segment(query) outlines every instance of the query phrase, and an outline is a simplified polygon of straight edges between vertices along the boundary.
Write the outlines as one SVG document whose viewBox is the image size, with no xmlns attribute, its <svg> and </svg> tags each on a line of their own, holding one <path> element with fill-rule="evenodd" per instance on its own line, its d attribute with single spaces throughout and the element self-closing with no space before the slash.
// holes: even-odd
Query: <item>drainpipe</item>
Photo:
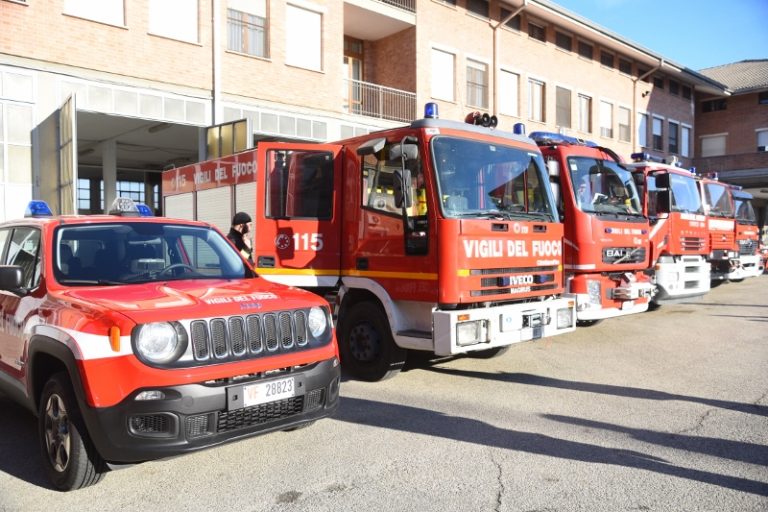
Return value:
<svg viewBox="0 0 768 512">
<path fill-rule="evenodd" d="M 493 79 L 493 100 L 492 111 L 493 115 L 498 115 L 497 107 L 499 94 L 498 89 L 498 71 L 497 73 L 499 56 L 499 38 L 498 29 L 523 11 L 528 5 L 528 0 L 523 0 L 523 4 L 502 20 L 495 24 L 491 21 L 489 23 L 493 31 L 493 52 L 492 69 L 491 71 Z"/>
<path fill-rule="evenodd" d="M 632 111 L 632 119 L 630 120 L 632 129 L 631 134 L 632 148 L 632 152 L 639 152 L 640 149 L 637 145 L 637 98 L 636 100 L 637 83 L 642 80 L 651 75 L 663 67 L 665 59 L 661 58 L 658 65 L 642 75 L 632 79 L 633 84 Z"/>
<path fill-rule="evenodd" d="M 221 104 L 221 53 L 220 44 L 221 40 L 220 17 L 220 0 L 211 0 L 211 5 L 212 13 L 211 17 L 212 39 L 212 126 L 221 122 L 222 109 Z"/>
</svg>

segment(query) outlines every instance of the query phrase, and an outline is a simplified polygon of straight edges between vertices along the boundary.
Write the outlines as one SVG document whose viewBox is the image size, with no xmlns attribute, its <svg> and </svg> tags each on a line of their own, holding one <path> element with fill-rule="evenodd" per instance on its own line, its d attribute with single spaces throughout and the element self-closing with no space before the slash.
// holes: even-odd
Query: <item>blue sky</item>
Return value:
<svg viewBox="0 0 768 512">
<path fill-rule="evenodd" d="M 553 0 L 554 2 L 583 17 L 678 64 L 696 70 L 749 59 L 768 59 L 768 0 Z"/>
</svg>

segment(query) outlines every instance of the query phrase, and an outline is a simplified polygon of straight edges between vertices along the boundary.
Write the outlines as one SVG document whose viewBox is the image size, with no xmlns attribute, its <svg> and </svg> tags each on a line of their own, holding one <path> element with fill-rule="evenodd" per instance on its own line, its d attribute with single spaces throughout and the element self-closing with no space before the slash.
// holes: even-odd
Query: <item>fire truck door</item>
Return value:
<svg viewBox="0 0 768 512">
<path fill-rule="evenodd" d="M 341 146 L 324 144 L 261 143 L 258 147 L 257 195 L 254 249 L 254 263 L 258 273 L 269 280 L 295 286 L 307 287 L 334 286 L 339 278 L 340 268 L 341 192 Z"/>
</svg>

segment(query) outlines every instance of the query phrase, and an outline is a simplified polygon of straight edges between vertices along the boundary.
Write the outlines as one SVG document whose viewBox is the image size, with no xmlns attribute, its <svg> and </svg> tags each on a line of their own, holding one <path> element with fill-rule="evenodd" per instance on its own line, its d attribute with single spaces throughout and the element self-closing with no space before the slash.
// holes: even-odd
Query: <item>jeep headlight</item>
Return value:
<svg viewBox="0 0 768 512">
<path fill-rule="evenodd" d="M 321 338 L 328 328 L 328 317 L 324 309 L 320 307 L 312 307 L 309 312 L 307 321 L 309 331 L 313 338 L 317 339 Z"/>
<path fill-rule="evenodd" d="M 140 358 L 152 364 L 166 364 L 174 362 L 187 350 L 187 338 L 186 333 L 181 325 L 175 322 L 154 322 L 139 326 L 135 331 L 133 338 L 135 351 Z"/>
</svg>

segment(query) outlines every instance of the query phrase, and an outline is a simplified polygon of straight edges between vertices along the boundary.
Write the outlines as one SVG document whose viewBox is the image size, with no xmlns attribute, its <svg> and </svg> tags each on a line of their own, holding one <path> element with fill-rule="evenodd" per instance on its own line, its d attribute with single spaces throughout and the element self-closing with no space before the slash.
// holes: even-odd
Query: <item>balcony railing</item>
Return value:
<svg viewBox="0 0 768 512">
<path fill-rule="evenodd" d="M 375 1 L 402 9 L 409 12 L 415 13 L 416 10 L 415 5 L 416 0 L 373 0 Z"/>
<path fill-rule="evenodd" d="M 347 112 L 358 115 L 402 122 L 409 122 L 415 118 L 416 112 L 416 94 L 413 93 L 357 80 L 345 79 L 346 86 L 344 99 L 345 103 L 344 107 Z"/>
</svg>

